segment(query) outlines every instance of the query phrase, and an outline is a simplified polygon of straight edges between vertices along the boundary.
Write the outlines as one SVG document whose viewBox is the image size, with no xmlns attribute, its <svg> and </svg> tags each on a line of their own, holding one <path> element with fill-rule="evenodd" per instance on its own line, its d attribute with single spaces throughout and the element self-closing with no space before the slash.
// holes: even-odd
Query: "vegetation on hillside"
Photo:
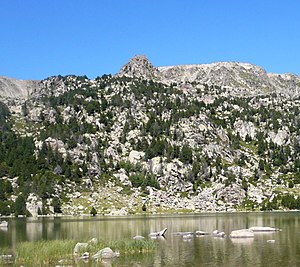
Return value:
<svg viewBox="0 0 300 267">
<path fill-rule="evenodd" d="M 133 188 L 141 187 L 146 195 L 148 186 L 165 191 L 165 183 L 159 182 L 163 175 L 145 167 L 153 158 L 160 157 L 164 165 L 178 160 L 186 170 L 179 179 L 193 184 L 193 194 L 215 181 L 226 185 L 239 184 L 246 194 L 246 201 L 249 187 L 270 182 L 278 187 L 276 197 L 265 199 L 260 208 L 264 210 L 283 208 L 300 208 L 296 187 L 300 182 L 300 133 L 299 98 L 290 98 L 276 93 L 251 96 L 232 95 L 229 88 L 194 83 L 172 84 L 168 85 L 142 79 L 104 75 L 92 81 L 83 76 L 50 77 L 45 82 L 45 94 L 29 99 L 23 103 L 21 114 L 12 114 L 8 106 L 0 101 L 0 215 L 27 215 L 25 200 L 32 193 L 40 197 L 43 203 L 41 214 L 49 213 L 49 206 L 54 205 L 54 212 L 60 212 L 62 203 L 68 201 L 66 194 L 71 187 L 90 191 L 85 182 L 88 178 L 93 183 L 105 182 L 107 178 L 114 179 L 114 173 L 124 168 Z M 128 158 L 130 151 L 143 151 L 144 155 L 139 164 L 128 164 Z M 241 127 L 246 124 L 253 130 L 242 136 Z M 23 127 L 16 127 L 16 117 L 20 117 L 24 122 Z M 288 189 L 288 193 L 282 193 L 280 186 L 284 189 Z M 275 138 L 280 134 L 286 134 L 281 138 Z"/>
</svg>

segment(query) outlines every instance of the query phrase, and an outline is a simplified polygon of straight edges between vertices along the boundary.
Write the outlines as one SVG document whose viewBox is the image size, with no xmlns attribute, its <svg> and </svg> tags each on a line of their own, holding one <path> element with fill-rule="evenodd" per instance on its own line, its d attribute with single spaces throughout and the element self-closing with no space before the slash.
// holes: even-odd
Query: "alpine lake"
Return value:
<svg viewBox="0 0 300 267">
<path fill-rule="evenodd" d="M 197 266 L 213 267 L 218 266 L 227 267 L 254 266 L 287 267 L 300 266 L 300 212 L 290 212 L 213 213 L 193 214 L 153 215 L 138 215 L 122 217 L 97 216 L 93 217 L 51 217 L 29 218 L 11 218 L 5 219 L 9 223 L 7 228 L 0 228 L 0 258 L 5 259 L 4 250 L 7 254 L 11 253 L 14 258 L 18 257 L 17 247 L 24 242 L 37 243 L 43 240 L 47 243 L 56 240 L 73 240 L 75 244 L 79 242 L 86 242 L 94 238 L 108 242 L 125 239 L 130 240 L 137 235 L 145 236 L 145 240 L 151 240 L 155 245 L 153 250 L 139 253 L 125 253 L 120 250 L 120 256 L 110 260 L 100 260 L 96 261 L 91 259 L 73 260 L 66 265 L 63 260 L 52 263 L 48 266 L 123 266 L 138 267 L 157 266 L 174 267 Z M 249 228 L 253 226 L 268 226 L 282 229 L 276 232 L 255 233 L 254 238 L 230 238 L 229 234 L 234 230 Z M 149 233 L 159 231 L 167 227 L 165 237 L 150 239 Z M 198 231 L 204 231 L 211 234 L 202 236 L 192 235 L 183 235 L 177 233 L 190 232 L 194 233 Z M 211 233 L 216 229 L 226 233 L 225 237 L 214 237 Z M 4 261 L 0 262 L 0 266 L 21 266 L 12 261 Z M 47 266 L 41 256 L 41 262 L 35 266 Z M 22 264 L 22 266 L 33 266 L 29 264 Z M 73 250 L 71 248 L 70 252 L 71 258 Z"/>
</svg>

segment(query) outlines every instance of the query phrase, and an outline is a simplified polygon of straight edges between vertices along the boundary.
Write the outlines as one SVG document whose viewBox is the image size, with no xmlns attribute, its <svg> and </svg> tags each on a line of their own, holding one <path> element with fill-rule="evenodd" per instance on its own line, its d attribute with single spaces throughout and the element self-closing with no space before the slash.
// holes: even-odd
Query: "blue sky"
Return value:
<svg viewBox="0 0 300 267">
<path fill-rule="evenodd" d="M 154 66 L 206 63 L 221 61 L 249 62 L 263 67 L 269 72 L 283 73 L 288 72 L 300 75 L 300 1 L 296 0 L 186 0 L 60 0 L 2 0 L 0 22 L 0 75 L 21 79 L 42 79 L 54 75 L 86 75 L 90 78 L 110 73 L 114 74 L 135 54 L 145 54 Z"/>
</svg>

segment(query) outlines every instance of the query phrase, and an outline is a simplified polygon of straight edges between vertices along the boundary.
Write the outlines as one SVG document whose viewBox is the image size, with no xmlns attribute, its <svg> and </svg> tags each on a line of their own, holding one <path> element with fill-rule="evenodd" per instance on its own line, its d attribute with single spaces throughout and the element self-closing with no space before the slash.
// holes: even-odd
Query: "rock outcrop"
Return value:
<svg viewBox="0 0 300 267">
<path fill-rule="evenodd" d="M 157 73 L 157 68 L 154 67 L 150 62 L 145 55 L 138 55 L 134 57 L 129 61 L 129 62 L 122 67 L 118 74 L 118 76 L 122 76 L 135 77 L 145 79 L 156 79 Z"/>
</svg>

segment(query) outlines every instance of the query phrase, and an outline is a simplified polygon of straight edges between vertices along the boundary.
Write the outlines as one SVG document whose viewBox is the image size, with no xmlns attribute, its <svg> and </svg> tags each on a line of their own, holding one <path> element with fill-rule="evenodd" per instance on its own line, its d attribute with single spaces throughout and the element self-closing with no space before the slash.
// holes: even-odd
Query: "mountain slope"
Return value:
<svg viewBox="0 0 300 267">
<path fill-rule="evenodd" d="M 267 74 L 260 68 L 246 64 L 234 63 L 156 68 L 144 57 L 132 59 L 116 76 L 107 75 L 91 80 L 84 76 L 49 77 L 39 83 L 40 88 L 26 100 L 20 101 L 5 100 L 1 105 L 0 162 L 0 188 L 8 188 L 7 193 L 0 193 L 0 213 L 25 213 L 24 206 L 33 214 L 60 212 L 67 214 L 89 213 L 92 207 L 100 214 L 127 214 L 141 212 L 196 211 L 257 210 L 293 208 L 300 208 L 300 138 L 299 99 L 296 76 Z M 216 84 L 202 82 L 209 76 Z M 255 80 L 241 79 L 246 73 Z M 244 87 L 234 87 L 233 83 L 238 81 Z M 259 87 L 260 83 L 273 88 Z M 13 204 L 17 197 L 19 205 Z M 191 78 L 191 72 L 197 73 Z"/>
<path fill-rule="evenodd" d="M 19 80 L 11 78 L 3 77 L 4 76 L 0 77 L 0 96 L 4 97 L 19 98 L 17 97 L 23 98 L 27 98 L 33 92 L 39 88 L 39 82 L 37 81 L 23 80 Z"/>
</svg>

